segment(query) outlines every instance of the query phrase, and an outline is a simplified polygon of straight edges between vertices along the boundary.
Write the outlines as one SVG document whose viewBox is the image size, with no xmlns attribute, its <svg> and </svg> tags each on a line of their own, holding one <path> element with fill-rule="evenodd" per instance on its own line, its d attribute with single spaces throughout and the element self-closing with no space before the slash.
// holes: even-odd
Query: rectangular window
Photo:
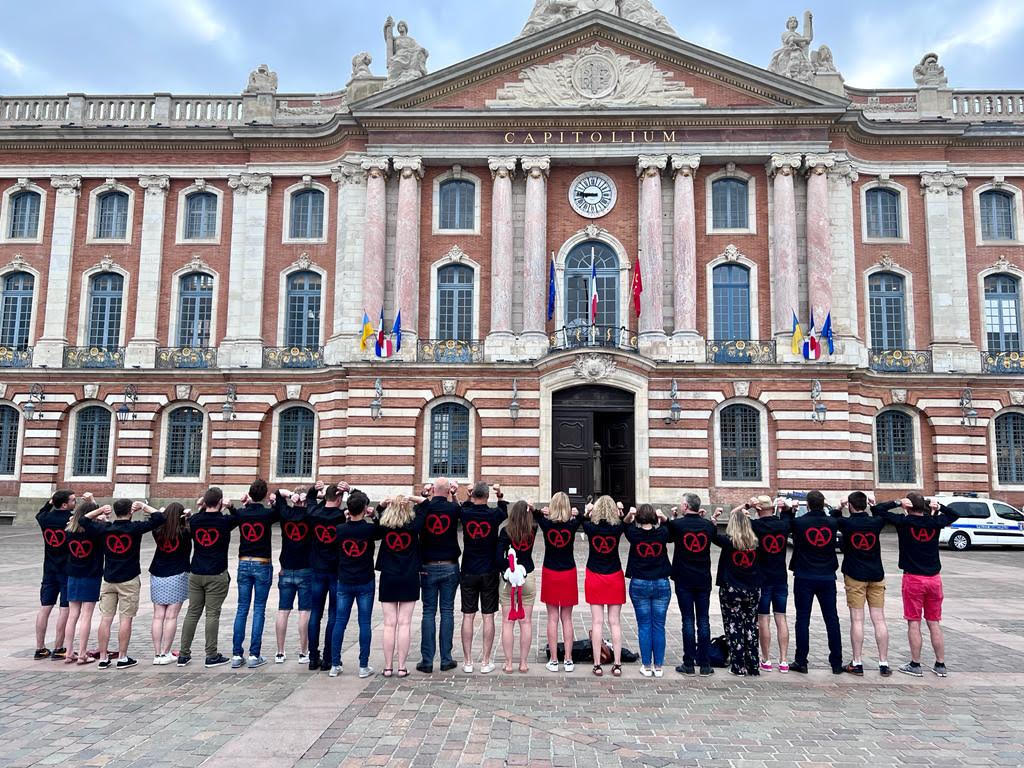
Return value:
<svg viewBox="0 0 1024 768">
<path fill-rule="evenodd" d="M 468 477 L 469 429 L 469 410 L 457 404 L 443 404 L 435 407 L 431 414 L 431 475 L 435 477 L 445 475 L 456 477 Z"/>
<path fill-rule="evenodd" d="M 887 411 L 879 415 L 876 422 L 876 440 L 879 468 L 879 482 L 885 484 L 912 485 L 916 482 L 916 465 L 914 453 L 913 422 L 910 416 L 894 411 Z"/>
<path fill-rule="evenodd" d="M 0 406 L 0 475 L 13 476 L 16 470 L 19 429 L 19 414 L 16 409 L 9 406 Z"/>
<path fill-rule="evenodd" d="M 722 479 L 726 481 L 761 481 L 760 418 L 758 411 L 750 406 L 735 405 L 724 409 L 720 416 L 721 458 Z"/>
</svg>

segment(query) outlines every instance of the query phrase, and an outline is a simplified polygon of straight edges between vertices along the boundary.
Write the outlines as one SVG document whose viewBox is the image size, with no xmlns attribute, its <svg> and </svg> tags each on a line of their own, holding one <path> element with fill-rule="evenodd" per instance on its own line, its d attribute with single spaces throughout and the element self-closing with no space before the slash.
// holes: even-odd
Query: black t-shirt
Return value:
<svg viewBox="0 0 1024 768">
<path fill-rule="evenodd" d="M 763 585 L 772 586 L 788 583 L 788 577 L 786 560 L 788 551 L 787 541 L 792 528 L 792 517 L 788 515 L 781 517 L 772 516 L 755 518 L 751 523 L 753 530 L 759 540 L 757 559 Z"/>
<path fill-rule="evenodd" d="M 157 545 L 148 572 L 153 576 L 164 578 L 178 575 L 189 571 L 192 546 L 192 540 L 186 528 L 180 528 L 178 537 L 173 539 L 161 539 L 158 531 L 153 531 L 153 537 Z"/>
<path fill-rule="evenodd" d="M 828 516 L 823 512 L 810 511 L 803 516 L 794 519 L 792 525 L 792 536 L 794 549 L 790 564 L 790 568 L 796 577 L 813 580 L 834 581 L 839 565 L 836 549 L 838 526 L 835 518 Z"/>
<path fill-rule="evenodd" d="M 339 570 L 339 553 L 337 527 L 345 521 L 345 511 L 340 507 L 317 506 L 309 515 L 310 536 L 312 540 L 309 560 L 310 566 L 316 573 L 333 574 Z"/>
<path fill-rule="evenodd" d="M 674 544 L 674 552 L 672 566 L 672 577 L 678 585 L 694 590 L 710 590 L 712 582 L 711 577 L 711 560 L 710 547 L 716 532 L 715 524 L 697 514 L 686 514 L 678 518 L 668 521 L 665 525 Z"/>
<path fill-rule="evenodd" d="M 162 513 L 154 512 L 146 521 L 116 520 L 108 524 L 83 519 L 83 525 L 91 530 L 98 528 L 102 531 L 99 535 L 103 545 L 104 564 L 103 573 L 104 580 L 110 583 L 123 583 L 138 577 L 141 572 L 140 560 L 141 542 L 143 536 L 163 524 L 166 519 Z"/>
<path fill-rule="evenodd" d="M 238 510 L 239 557 L 250 557 L 270 560 L 272 556 L 272 525 L 278 521 L 279 516 L 276 508 L 268 507 L 258 503 L 250 503 Z"/>
<path fill-rule="evenodd" d="M 45 574 L 65 575 L 66 571 L 68 555 L 66 526 L 72 515 L 72 510 L 54 510 L 48 501 L 35 516 L 42 532 L 44 543 L 44 560 L 43 569 Z"/>
<path fill-rule="evenodd" d="M 499 501 L 499 508 L 493 508 L 486 505 L 477 505 L 463 506 L 461 513 L 461 520 L 464 550 L 462 560 L 462 573 L 469 575 L 488 575 L 504 569 L 501 563 L 496 562 L 496 545 L 501 524 L 507 519 L 507 506 L 503 501 Z"/>
<path fill-rule="evenodd" d="M 667 578 L 671 575 L 671 565 L 668 555 L 667 547 L 670 537 L 669 529 L 663 525 L 649 529 L 641 528 L 635 525 L 629 525 L 624 527 L 624 534 L 630 546 L 625 577 L 646 580 L 655 580 Z"/>
<path fill-rule="evenodd" d="M 533 557 L 533 548 L 536 538 L 535 530 L 525 541 L 512 542 L 506 526 L 501 528 L 498 537 L 496 556 L 496 563 L 499 572 L 503 572 L 508 566 L 507 561 L 508 551 L 510 547 L 515 550 L 518 563 L 523 566 L 527 574 L 532 573 L 535 569 Z"/>
<path fill-rule="evenodd" d="M 872 512 L 894 526 L 897 531 L 899 542 L 899 567 L 906 574 L 926 576 L 933 576 L 939 574 L 941 570 L 939 551 L 939 536 L 940 530 L 958 520 L 960 516 L 945 506 L 940 506 L 940 512 L 936 515 L 907 515 L 895 513 L 892 510 L 899 506 L 898 502 L 888 502 L 873 508 Z"/>
<path fill-rule="evenodd" d="M 538 525 L 544 536 L 545 546 L 543 562 L 543 568 L 555 571 L 562 571 L 575 570 L 576 566 L 574 555 L 574 536 L 583 520 L 579 517 L 572 517 L 568 522 L 554 522 L 539 513 L 535 513 Z"/>
<path fill-rule="evenodd" d="M 418 505 L 425 511 L 426 516 L 423 530 L 420 535 L 421 558 L 424 563 L 451 561 L 458 562 L 461 553 L 458 537 L 458 527 L 461 511 L 460 506 L 444 497 L 434 497 Z"/>
<path fill-rule="evenodd" d="M 89 527 L 83 526 L 79 532 L 67 532 L 67 540 L 68 558 L 66 567 L 68 577 L 80 579 L 101 577 L 103 572 L 103 544 L 101 538 L 102 531 L 99 526 Z"/>
<path fill-rule="evenodd" d="M 425 522 L 425 512 L 419 511 L 407 524 L 399 528 L 388 528 L 381 525 L 379 521 L 375 525 L 375 537 L 381 544 L 377 555 L 376 570 L 393 578 L 402 580 L 417 581 L 420 568 L 419 536 Z"/>
<path fill-rule="evenodd" d="M 346 521 L 336 526 L 336 537 L 338 552 L 338 582 L 349 585 L 363 585 L 374 580 L 374 562 L 376 531 L 375 524 L 364 519 L 357 521 Z"/>
<path fill-rule="evenodd" d="M 880 544 L 880 533 L 887 523 L 883 518 L 855 512 L 848 518 L 837 518 L 838 529 L 843 533 L 841 544 L 843 554 L 842 573 L 854 580 L 865 582 L 881 582 L 885 576 Z"/>
<path fill-rule="evenodd" d="M 310 568 L 310 558 L 312 543 L 312 532 L 308 507 L 303 505 L 289 506 L 284 498 L 279 498 L 277 508 L 282 534 L 282 540 L 279 560 L 281 569 L 286 571 L 305 570 Z"/>
<path fill-rule="evenodd" d="M 758 565 L 758 548 L 747 550 L 738 550 L 727 535 L 716 533 L 714 541 L 722 550 L 718 563 L 717 580 L 718 586 L 727 586 L 747 590 L 759 589 L 761 582 L 761 577 Z"/>
<path fill-rule="evenodd" d="M 606 522 L 596 523 L 584 519 L 583 528 L 588 538 L 589 550 L 586 569 L 594 573 L 607 575 L 622 571 L 622 567 L 619 549 L 619 543 L 625 527 L 622 523 L 610 524 Z"/>
<path fill-rule="evenodd" d="M 196 575 L 218 575 L 228 570 L 228 555 L 232 531 L 238 526 L 240 521 L 236 515 L 219 512 L 200 511 L 190 517 L 188 524 L 193 547 L 190 572 Z"/>
</svg>

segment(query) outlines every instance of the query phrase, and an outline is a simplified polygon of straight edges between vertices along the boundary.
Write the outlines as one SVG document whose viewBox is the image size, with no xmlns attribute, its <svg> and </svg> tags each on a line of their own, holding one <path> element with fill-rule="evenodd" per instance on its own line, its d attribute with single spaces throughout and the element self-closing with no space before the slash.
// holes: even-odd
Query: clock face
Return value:
<svg viewBox="0 0 1024 768">
<path fill-rule="evenodd" d="M 599 218 L 610 212 L 614 206 L 617 198 L 617 191 L 613 180 L 603 173 L 589 172 L 579 176 L 572 184 L 569 191 L 570 202 L 573 209 L 582 216 L 593 219 Z"/>
</svg>

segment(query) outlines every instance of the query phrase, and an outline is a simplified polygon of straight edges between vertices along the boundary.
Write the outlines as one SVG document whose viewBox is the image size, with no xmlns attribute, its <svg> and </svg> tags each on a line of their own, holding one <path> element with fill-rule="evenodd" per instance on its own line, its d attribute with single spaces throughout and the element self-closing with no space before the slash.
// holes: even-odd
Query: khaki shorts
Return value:
<svg viewBox="0 0 1024 768">
<path fill-rule="evenodd" d="M 536 570 L 527 575 L 526 580 L 523 586 L 522 601 L 525 610 L 528 612 L 533 608 L 536 596 Z M 509 608 L 511 604 L 510 587 L 508 583 L 502 579 L 501 582 L 501 603 L 504 608 Z"/>
<path fill-rule="evenodd" d="M 120 583 L 111 583 L 104 580 L 101 587 L 99 606 L 100 613 L 104 616 L 113 616 L 117 613 L 125 617 L 134 617 L 138 614 L 140 594 L 140 576 L 129 581 Z"/>
<path fill-rule="evenodd" d="M 865 603 L 872 608 L 883 608 L 886 588 L 885 581 L 873 582 L 866 582 L 853 579 L 848 576 L 844 576 L 845 587 L 848 607 L 859 609 L 864 609 Z"/>
</svg>

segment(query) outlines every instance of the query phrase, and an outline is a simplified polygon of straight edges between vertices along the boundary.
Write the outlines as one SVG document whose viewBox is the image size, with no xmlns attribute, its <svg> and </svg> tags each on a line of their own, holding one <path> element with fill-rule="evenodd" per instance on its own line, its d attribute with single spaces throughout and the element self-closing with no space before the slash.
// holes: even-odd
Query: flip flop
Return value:
<svg viewBox="0 0 1024 768">
<path fill-rule="evenodd" d="M 83 666 L 88 665 L 93 663 L 97 660 L 86 656 L 77 660 L 76 665 Z"/>
</svg>

